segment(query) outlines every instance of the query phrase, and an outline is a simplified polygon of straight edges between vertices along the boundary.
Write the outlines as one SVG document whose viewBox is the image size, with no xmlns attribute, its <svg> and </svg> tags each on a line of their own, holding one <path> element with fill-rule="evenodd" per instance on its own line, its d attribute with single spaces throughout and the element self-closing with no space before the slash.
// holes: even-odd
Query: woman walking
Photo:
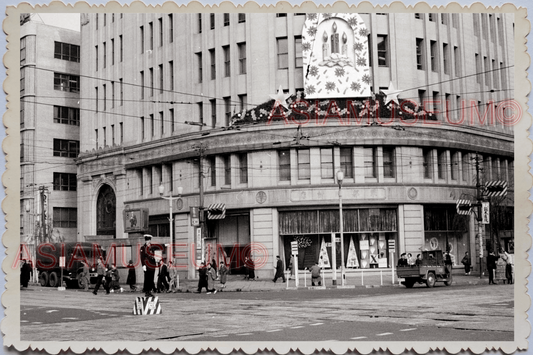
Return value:
<svg viewBox="0 0 533 355">
<path fill-rule="evenodd" d="M 465 253 L 465 255 L 461 261 L 464 266 L 465 271 L 465 275 L 470 275 L 470 271 L 471 259 L 467 250 Z"/>
<path fill-rule="evenodd" d="M 210 263 L 208 266 L 207 275 L 207 294 L 211 294 L 213 292 L 215 295 L 217 291 L 215 288 L 216 272 L 214 268 L 213 268 Z"/>
<path fill-rule="evenodd" d="M 219 272 L 219 276 L 222 290 L 223 289 L 227 288 L 226 287 L 227 276 L 228 270 L 224 263 L 224 261 L 221 261 L 220 263 Z"/>
</svg>

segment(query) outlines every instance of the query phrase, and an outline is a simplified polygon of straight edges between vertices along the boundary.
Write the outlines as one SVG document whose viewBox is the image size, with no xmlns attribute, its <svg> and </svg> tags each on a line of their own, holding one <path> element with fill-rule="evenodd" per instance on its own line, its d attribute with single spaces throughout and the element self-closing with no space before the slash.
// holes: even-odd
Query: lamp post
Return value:
<svg viewBox="0 0 533 355">
<path fill-rule="evenodd" d="M 35 228 L 34 221 L 31 221 L 30 225 L 34 226 L 33 231 L 34 232 L 31 232 L 33 239 L 34 249 L 32 257 L 33 258 L 32 263 L 33 273 L 33 277 L 34 281 L 36 281 L 37 275 L 36 271 L 37 253 L 37 249 L 38 245 L 37 236 L 35 232 Z M 25 210 L 27 214 L 33 217 L 35 217 L 37 214 L 29 212 L 31 211 L 31 206 L 29 201 L 28 201 L 25 206 Z"/>
<path fill-rule="evenodd" d="M 344 253 L 343 230 L 343 221 L 342 198 L 342 182 L 344 178 L 344 174 L 343 171 L 339 170 L 336 175 L 339 188 L 339 213 L 340 235 L 341 257 L 341 285 L 345 287 L 345 276 L 344 257 Z"/>
<path fill-rule="evenodd" d="M 181 199 L 181 195 L 183 191 L 183 187 L 181 187 L 181 186 L 177 188 L 178 196 L 174 197 L 171 195 L 167 197 L 163 196 L 165 188 L 162 184 L 157 188 L 159 189 L 160 197 L 169 201 L 169 212 L 170 234 L 170 242 L 168 250 L 168 258 L 167 256 L 168 261 L 173 261 L 173 225 L 173 201 Z"/>
</svg>

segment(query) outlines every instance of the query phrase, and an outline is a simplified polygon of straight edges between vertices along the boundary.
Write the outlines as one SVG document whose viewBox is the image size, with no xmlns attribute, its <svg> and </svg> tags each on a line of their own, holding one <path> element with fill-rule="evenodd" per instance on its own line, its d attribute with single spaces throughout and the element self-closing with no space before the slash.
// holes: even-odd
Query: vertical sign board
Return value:
<svg viewBox="0 0 533 355">
<path fill-rule="evenodd" d="M 196 258 L 198 265 L 201 263 L 202 259 L 202 231 L 200 227 L 199 226 L 196 230 L 195 242 L 196 246 Z"/>
<path fill-rule="evenodd" d="M 291 244 L 291 252 L 294 257 L 293 265 L 295 272 L 295 286 L 297 287 L 299 286 L 298 271 L 298 242 L 296 241 L 292 241 Z"/>
<path fill-rule="evenodd" d="M 297 241 L 292 241 L 291 244 L 291 251 L 292 255 L 298 255 L 298 246 Z"/>
<path fill-rule="evenodd" d="M 488 202 L 482 202 L 482 224 L 490 224 L 490 203 Z"/>
</svg>

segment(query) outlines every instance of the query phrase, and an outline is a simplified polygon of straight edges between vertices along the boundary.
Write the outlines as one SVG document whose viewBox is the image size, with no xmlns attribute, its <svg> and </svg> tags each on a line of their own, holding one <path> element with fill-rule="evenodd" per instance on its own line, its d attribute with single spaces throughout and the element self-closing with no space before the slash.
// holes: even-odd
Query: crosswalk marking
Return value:
<svg viewBox="0 0 533 355">
<path fill-rule="evenodd" d="M 353 340 L 364 339 L 368 338 L 365 336 L 360 336 L 358 337 L 354 337 L 350 338 Z"/>
<path fill-rule="evenodd" d="M 313 324 L 310 324 L 310 326 L 315 326 L 325 324 L 323 323 L 317 323 Z"/>
<path fill-rule="evenodd" d="M 293 327 L 289 328 L 291 329 L 296 329 L 303 328 L 303 326 L 295 326 Z"/>
<path fill-rule="evenodd" d="M 222 337 L 226 337 L 229 335 L 226 334 L 222 334 L 224 335 L 215 335 L 212 337 L 218 338 Z"/>
<path fill-rule="evenodd" d="M 238 336 L 241 336 L 252 335 L 252 333 L 243 333 L 239 334 L 235 334 Z"/>
<path fill-rule="evenodd" d="M 65 317 L 61 319 L 65 320 L 77 320 L 80 318 L 72 317 Z"/>
<path fill-rule="evenodd" d="M 282 330 L 283 329 L 275 329 L 273 330 L 269 330 L 265 332 L 278 332 Z"/>
<path fill-rule="evenodd" d="M 380 336 L 391 335 L 394 333 L 387 332 L 387 333 L 376 334 L 376 336 Z"/>
<path fill-rule="evenodd" d="M 406 329 L 402 329 L 399 331 L 404 332 L 410 331 L 417 330 L 417 328 L 410 328 Z"/>
</svg>

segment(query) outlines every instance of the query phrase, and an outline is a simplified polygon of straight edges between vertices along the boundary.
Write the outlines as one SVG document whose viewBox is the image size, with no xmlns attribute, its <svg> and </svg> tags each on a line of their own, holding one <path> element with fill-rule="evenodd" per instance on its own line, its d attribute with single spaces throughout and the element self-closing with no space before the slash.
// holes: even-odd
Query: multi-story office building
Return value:
<svg viewBox="0 0 533 355">
<path fill-rule="evenodd" d="M 21 169 L 20 182 L 20 224 L 21 242 L 25 242 L 31 250 L 36 243 L 44 242 L 77 241 L 77 183 L 75 158 L 79 155 L 80 118 L 79 101 L 80 79 L 80 32 L 52 26 L 30 20 L 20 26 L 20 165 Z"/>
<path fill-rule="evenodd" d="M 106 246 L 118 241 L 126 258 L 135 254 L 141 234 L 126 231 L 150 231 L 161 243 L 176 242 L 175 257 L 189 278 L 194 276 L 194 262 L 201 258 L 193 244 L 204 240 L 204 254 L 208 245 L 223 250 L 234 266 L 251 252 L 257 259 L 259 277 L 271 276 L 276 254 L 288 261 L 292 240 L 299 243 L 299 267 L 310 266 L 325 248 L 330 262 L 332 234 L 339 236 L 339 186 L 342 190 L 344 259 L 348 267 L 389 267 L 403 251 L 416 254 L 425 249 L 449 249 L 457 266 L 466 251 L 479 256 L 475 214 L 461 215 L 456 212 L 457 199 L 477 201 L 477 185 L 492 181 L 507 181 L 510 186 L 505 197 L 492 201 L 502 220 L 483 227 L 487 244 L 513 248 L 512 188 L 513 184 L 513 130 L 489 113 L 506 111 L 501 103 L 513 98 L 513 17 L 508 14 L 260 14 L 256 13 L 182 14 L 97 14 L 82 16 L 81 128 L 83 132 L 78 167 L 78 206 L 79 240 L 97 240 Z M 149 216 L 145 229 L 128 225 L 142 208 Z M 195 207 L 205 208 L 209 215 L 199 233 Z M 163 196 L 173 195 L 172 228 L 169 223 L 169 202 L 160 197 L 159 186 L 164 187 Z M 288 108 L 274 107 L 273 96 Z M 307 103 L 289 104 L 304 95 Z M 336 243 L 336 260 L 340 263 L 340 245 Z M 309 112 L 294 120 L 296 110 Z M 338 170 L 345 174 L 340 186 Z M 374 98 L 380 103 L 375 114 Z M 216 213 L 225 209 L 224 219 Z"/>
</svg>

